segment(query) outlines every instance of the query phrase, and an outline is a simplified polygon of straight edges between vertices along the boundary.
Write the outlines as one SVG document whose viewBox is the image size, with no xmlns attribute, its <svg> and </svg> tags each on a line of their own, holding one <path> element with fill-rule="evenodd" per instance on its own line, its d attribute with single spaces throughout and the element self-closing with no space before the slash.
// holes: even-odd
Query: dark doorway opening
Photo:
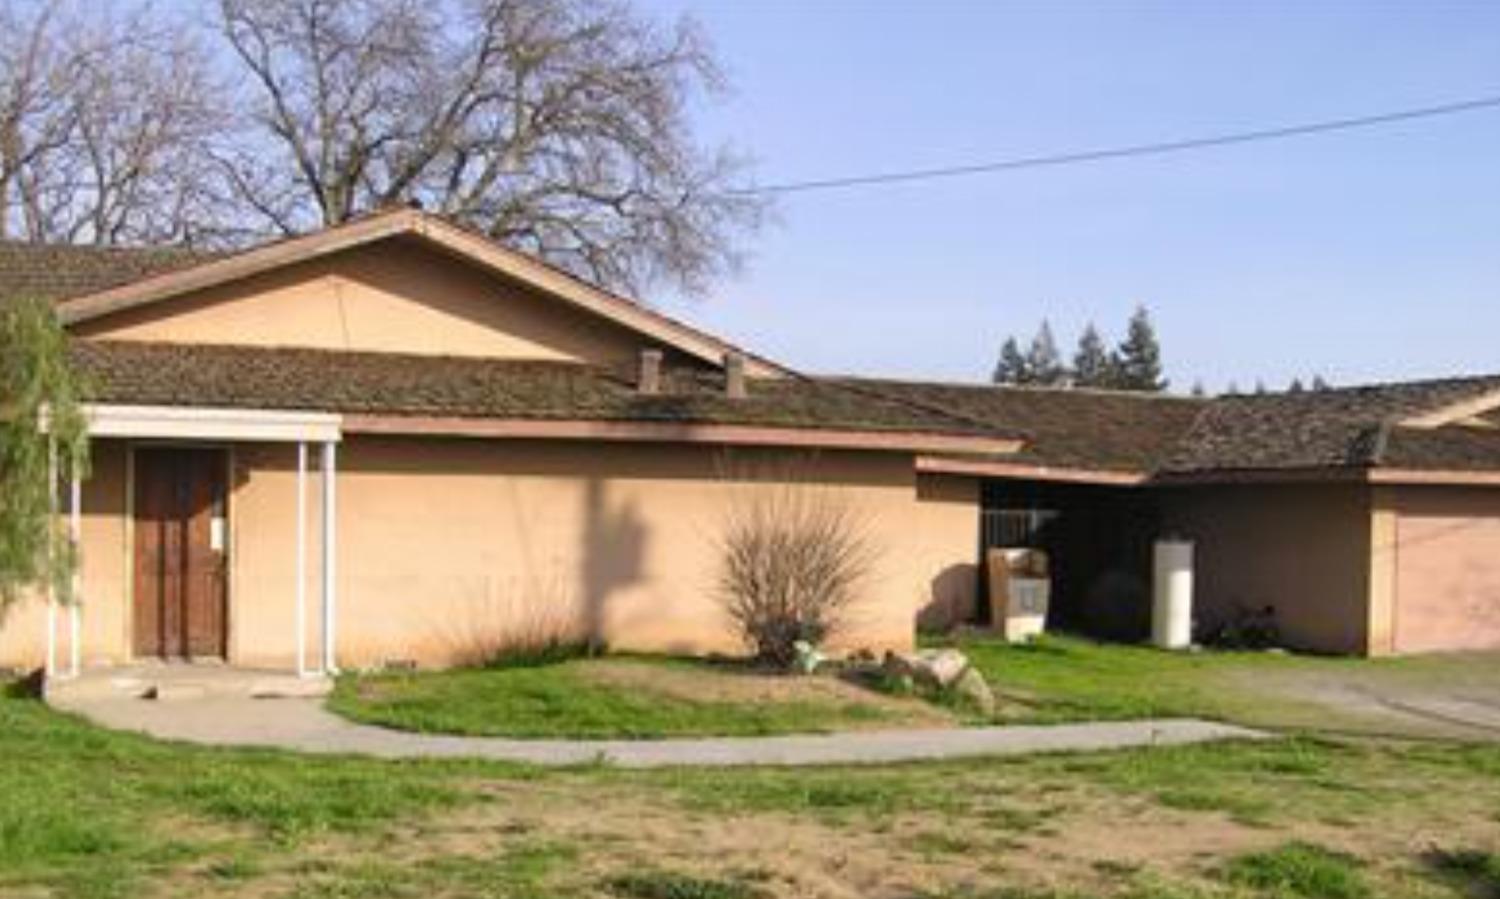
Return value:
<svg viewBox="0 0 1500 899">
<path fill-rule="evenodd" d="M 1152 544 L 1159 527 L 1159 511 L 1150 492 L 1128 487 L 995 479 L 983 483 L 981 510 L 981 556 L 992 547 L 1022 547 L 1042 550 L 1048 557 L 1052 593 L 1047 619 L 1048 630 L 1062 630 L 1104 639 L 1133 641 L 1147 637 L 1150 626 L 1150 587 Z M 991 608 L 988 577 L 981 578 L 981 616 L 988 616 Z"/>
</svg>

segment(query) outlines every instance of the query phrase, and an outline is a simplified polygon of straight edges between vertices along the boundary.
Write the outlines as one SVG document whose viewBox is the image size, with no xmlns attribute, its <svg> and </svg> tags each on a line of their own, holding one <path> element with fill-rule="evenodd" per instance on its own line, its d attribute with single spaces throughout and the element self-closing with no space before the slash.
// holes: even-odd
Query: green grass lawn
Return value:
<svg viewBox="0 0 1500 899">
<path fill-rule="evenodd" d="M 735 736 L 825 732 L 898 723 L 908 713 L 889 699 L 873 694 L 863 696 L 852 686 L 828 693 L 787 690 L 788 696 L 773 700 L 700 696 L 651 687 L 651 677 L 637 677 L 624 685 L 593 676 L 600 672 L 641 669 L 661 680 L 683 685 L 690 679 L 732 687 L 756 677 L 795 689 L 795 679 L 774 675 L 752 675 L 731 666 L 651 657 L 575 658 L 547 664 L 428 672 L 351 675 L 340 679 L 328 707 L 354 720 L 403 730 L 512 737 L 641 738 L 717 735 Z"/>
<path fill-rule="evenodd" d="M 100 731 L 31 700 L 0 697 L 0 895 L 23 897 L 243 896 L 293 899 L 623 897 L 759 897 L 771 899 L 858 895 L 894 899 L 1278 899 L 1329 896 L 1447 899 L 1491 895 L 1500 878 L 1500 747 L 1304 739 L 930 764 L 804 769 L 622 771 L 596 765 L 555 771 L 481 762 L 398 762 L 193 747 Z"/>
<path fill-rule="evenodd" d="M 1032 723 L 1165 717 L 1201 717 L 1285 730 L 1352 731 L 1390 730 L 1389 722 L 1365 718 L 1313 688 L 1332 684 L 1358 691 L 1375 689 L 1399 694 L 1422 689 L 1425 685 L 1464 682 L 1485 693 L 1500 693 L 1500 656 L 1443 655 L 1375 660 L 1259 652 L 1166 652 L 1149 647 L 1099 643 L 1079 638 L 1050 635 L 1032 644 L 1010 645 L 992 638 L 969 638 L 954 642 L 985 675 L 1001 700 L 1001 720 Z"/>
<path fill-rule="evenodd" d="M 955 642 L 992 685 L 1001 703 L 993 721 L 912 700 L 896 700 L 829 677 L 772 676 L 735 665 L 656 657 L 576 657 L 535 664 L 431 672 L 352 675 L 340 679 L 329 707 L 360 722 L 413 731 L 522 737 L 637 738 L 830 732 L 863 728 L 999 723 L 1044 723 L 1172 717 L 1200 717 L 1292 732 L 1342 732 L 1413 736 L 1453 736 L 1415 719 L 1381 715 L 1346 699 L 1379 693 L 1402 697 L 1435 684 L 1464 683 L 1480 695 L 1500 695 L 1500 656 L 1443 656 L 1374 660 L 1253 652 L 1172 652 L 1051 635 L 1033 643 L 1013 646 L 989 637 L 970 637 Z"/>
</svg>

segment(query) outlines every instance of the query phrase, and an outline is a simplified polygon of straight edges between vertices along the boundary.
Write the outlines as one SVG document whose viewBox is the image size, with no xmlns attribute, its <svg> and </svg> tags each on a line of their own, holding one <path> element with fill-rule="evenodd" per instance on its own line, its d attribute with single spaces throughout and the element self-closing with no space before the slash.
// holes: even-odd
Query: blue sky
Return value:
<svg viewBox="0 0 1500 899">
<path fill-rule="evenodd" d="M 1174 385 L 1281 384 L 1317 373 L 1341 383 L 1500 369 L 1500 110 L 1368 130 L 1136 160 L 786 197 L 776 223 L 754 241 L 747 270 L 703 299 L 656 298 L 666 309 L 806 370 L 971 380 L 985 378 L 1007 333 L 1028 337 L 1046 316 L 1067 350 L 1088 319 L 1116 338 L 1135 303 L 1146 303 L 1157 321 Z M 1387 111 L 1500 93 L 1500 3 L 1384 2 L 1045 3 L 644 0 L 660 16 L 688 11 L 706 25 L 729 71 L 734 91 L 699 110 L 700 133 L 753 154 L 764 183 L 1112 146 Z"/>
</svg>

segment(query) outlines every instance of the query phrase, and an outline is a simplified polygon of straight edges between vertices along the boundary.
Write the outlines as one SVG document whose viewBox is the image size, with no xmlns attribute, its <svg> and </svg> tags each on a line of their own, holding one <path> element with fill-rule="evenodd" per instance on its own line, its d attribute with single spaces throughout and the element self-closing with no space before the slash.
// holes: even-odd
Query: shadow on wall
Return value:
<svg viewBox="0 0 1500 899">
<path fill-rule="evenodd" d="M 976 590 L 978 574 L 978 565 L 965 563 L 956 563 L 948 566 L 932 579 L 927 603 L 918 611 L 916 624 L 919 632 L 946 632 L 960 625 L 975 622 L 978 615 Z"/>
<path fill-rule="evenodd" d="M 537 655 L 556 648 L 583 644 L 600 649 L 608 643 L 609 607 L 617 592 L 643 581 L 644 561 L 650 534 L 633 500 L 610 506 L 605 478 L 589 478 L 581 485 L 577 552 L 561 552 L 539 565 L 533 563 L 531 550 L 523 548 L 520 570 L 491 570 L 480 581 L 461 588 L 464 595 L 438 609 L 417 612 L 416 639 L 400 641 L 402 647 L 374 646 L 366 654 L 381 665 L 484 666 L 508 657 Z M 530 503 L 517 508 L 521 544 L 527 543 L 526 523 L 546 514 L 548 509 Z"/>
<path fill-rule="evenodd" d="M 608 607 L 612 594 L 643 580 L 644 560 L 649 534 L 635 503 L 631 500 L 613 509 L 608 507 L 604 481 L 596 476 L 587 480 L 583 496 L 583 523 L 579 560 L 582 591 L 582 634 L 592 647 L 603 647 L 607 641 Z"/>
</svg>

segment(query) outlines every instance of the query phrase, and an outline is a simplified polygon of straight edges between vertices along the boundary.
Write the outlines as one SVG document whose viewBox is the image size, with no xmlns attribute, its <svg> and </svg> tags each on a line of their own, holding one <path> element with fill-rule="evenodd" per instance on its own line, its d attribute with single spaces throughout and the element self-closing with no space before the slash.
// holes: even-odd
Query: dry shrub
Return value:
<svg viewBox="0 0 1500 899">
<path fill-rule="evenodd" d="M 818 646 L 843 630 L 871 566 L 872 554 L 861 526 L 847 504 L 829 491 L 801 483 L 759 485 L 731 504 L 721 547 L 722 563 L 718 584 L 721 604 L 758 661 L 788 668 L 796 658 L 795 644 L 801 640 Z"/>
<path fill-rule="evenodd" d="M 507 667 L 556 661 L 597 650 L 583 624 L 580 609 L 559 571 L 546 576 L 507 579 L 449 613 L 434 628 L 434 640 L 449 663 L 461 667 Z"/>
</svg>

